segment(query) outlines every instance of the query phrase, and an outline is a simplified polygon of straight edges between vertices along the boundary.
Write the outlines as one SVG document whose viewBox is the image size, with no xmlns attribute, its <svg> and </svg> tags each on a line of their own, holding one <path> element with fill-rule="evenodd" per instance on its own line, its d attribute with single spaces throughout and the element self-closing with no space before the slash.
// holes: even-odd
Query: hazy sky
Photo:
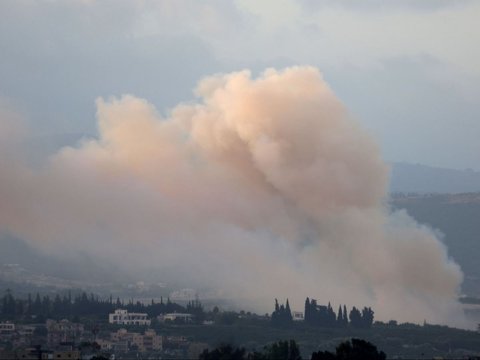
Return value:
<svg viewBox="0 0 480 360">
<path fill-rule="evenodd" d="M 318 67 L 331 87 L 352 113 L 378 139 L 386 160 L 416 162 L 445 167 L 480 169 L 480 81 L 480 2 L 459 0 L 383 1 L 293 0 L 243 1 L 55 1 L 2 0 L 0 4 L 0 105 L 3 111 L 14 111 L 25 117 L 32 129 L 32 137 L 70 133 L 96 134 L 95 98 L 129 93 L 148 100 L 164 113 L 180 101 L 189 101 L 194 97 L 192 90 L 201 78 L 211 74 L 249 68 L 256 74 L 266 68 L 308 64 Z"/>
</svg>

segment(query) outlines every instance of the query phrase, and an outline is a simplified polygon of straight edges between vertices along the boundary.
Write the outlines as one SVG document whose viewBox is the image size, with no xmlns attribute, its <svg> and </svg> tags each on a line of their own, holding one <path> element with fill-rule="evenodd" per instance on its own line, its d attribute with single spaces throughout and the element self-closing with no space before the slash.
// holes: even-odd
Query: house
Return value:
<svg viewBox="0 0 480 360">
<path fill-rule="evenodd" d="M 58 321 L 52 320 L 50 319 L 46 321 L 46 327 L 48 331 L 47 339 L 47 343 L 51 348 L 56 347 L 57 344 L 64 342 L 74 342 L 81 337 L 84 331 L 84 327 L 83 324 L 75 323 L 69 321 L 65 319 Z"/>
<path fill-rule="evenodd" d="M 297 311 L 292 311 L 292 319 L 295 321 L 302 321 L 304 320 L 304 316 L 303 312 Z"/>
<path fill-rule="evenodd" d="M 116 332 L 110 334 L 110 343 L 108 346 L 110 351 L 110 349 L 116 352 L 127 352 L 133 340 L 133 337 L 139 333 L 130 333 L 125 329 L 121 328 Z M 107 347 L 107 344 L 104 345 Z"/>
<path fill-rule="evenodd" d="M 156 332 L 152 329 L 147 329 L 143 335 L 137 334 L 132 338 L 132 344 L 136 345 L 139 351 L 142 352 L 158 350 L 162 350 L 162 346 L 163 342 L 162 340 L 162 336 L 156 334 Z"/>
<path fill-rule="evenodd" d="M 0 325 L 0 334 L 10 334 L 14 332 L 15 332 L 15 324 L 7 321 L 8 322 L 1 322 Z"/>
<path fill-rule="evenodd" d="M 162 316 L 160 317 L 159 315 L 159 320 L 162 321 L 169 321 L 176 322 L 189 323 L 193 322 L 194 315 L 187 313 L 170 313 Z"/>
<path fill-rule="evenodd" d="M 148 326 L 152 323 L 148 318 L 146 313 L 128 313 L 128 311 L 123 309 L 117 309 L 113 314 L 109 314 L 109 324 L 128 325 L 135 325 Z"/>
<path fill-rule="evenodd" d="M 142 334 L 135 332 L 129 332 L 125 329 L 119 329 L 118 331 L 110 334 L 110 341 L 100 341 L 98 342 L 102 349 L 107 350 L 111 349 L 118 352 L 125 352 L 134 346 L 140 352 L 162 350 L 163 346 L 163 341 L 162 336 L 156 334 L 156 332 L 152 329 L 147 330 Z"/>
</svg>

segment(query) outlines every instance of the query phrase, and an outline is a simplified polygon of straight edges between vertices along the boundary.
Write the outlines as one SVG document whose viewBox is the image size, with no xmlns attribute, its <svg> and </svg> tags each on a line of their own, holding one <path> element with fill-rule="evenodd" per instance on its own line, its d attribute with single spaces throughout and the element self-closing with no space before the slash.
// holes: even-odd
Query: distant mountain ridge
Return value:
<svg viewBox="0 0 480 360">
<path fill-rule="evenodd" d="M 390 193 L 400 192 L 409 193 L 448 193 L 452 194 L 465 193 L 480 192 L 480 172 L 469 169 L 463 170 L 448 169 L 428 166 L 424 165 L 399 162 L 391 163 L 391 168 Z"/>
</svg>

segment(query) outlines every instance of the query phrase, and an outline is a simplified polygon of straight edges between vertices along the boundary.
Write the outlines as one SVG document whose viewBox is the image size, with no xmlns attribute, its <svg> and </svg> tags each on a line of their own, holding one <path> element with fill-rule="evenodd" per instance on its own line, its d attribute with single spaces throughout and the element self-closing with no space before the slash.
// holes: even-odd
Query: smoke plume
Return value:
<svg viewBox="0 0 480 360">
<path fill-rule="evenodd" d="M 209 77 L 201 81 L 196 91 L 197 101 L 180 104 L 163 117 L 148 101 L 128 95 L 118 98 L 97 100 L 98 137 L 58 151 L 43 167 L 34 169 L 21 162 L 20 149 L 3 152 L 0 158 L 0 229 L 14 234 L 47 251 L 64 256 L 87 253 L 102 261 L 120 264 L 126 269 L 153 273 L 204 287 L 215 289 L 223 296 L 246 301 L 257 311 L 271 310 L 272 298 L 289 298 L 294 308 L 301 309 L 306 295 L 323 302 L 373 307 L 378 319 L 420 322 L 424 321 L 464 325 L 460 307 L 456 300 L 462 276 L 459 266 L 449 259 L 445 248 L 432 231 L 418 224 L 404 212 L 391 213 L 385 204 L 388 170 L 374 141 L 350 116 L 314 67 L 295 67 L 280 71 L 269 69 L 256 79 L 247 71 Z"/>
</svg>

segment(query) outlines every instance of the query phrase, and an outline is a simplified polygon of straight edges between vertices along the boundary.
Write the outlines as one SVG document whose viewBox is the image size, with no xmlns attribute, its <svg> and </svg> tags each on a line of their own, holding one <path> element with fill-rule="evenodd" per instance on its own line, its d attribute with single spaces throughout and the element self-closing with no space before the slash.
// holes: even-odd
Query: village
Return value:
<svg viewBox="0 0 480 360">
<path fill-rule="evenodd" d="M 118 309 L 113 313 L 109 315 L 108 322 L 113 330 L 102 330 L 97 326 L 88 329 L 84 324 L 74 322 L 64 319 L 59 321 L 47 319 L 45 324 L 17 324 L 9 321 L 0 323 L 0 359 L 50 359 L 65 360 L 102 358 L 113 359 L 129 358 L 134 354 L 146 354 L 150 358 L 161 358 L 165 356 L 172 358 L 196 358 L 209 344 L 189 341 L 185 336 L 163 336 L 150 327 L 152 320 L 144 313 L 131 313 L 123 309 Z M 159 316 L 154 320 L 158 322 L 187 323 L 193 323 L 193 315 L 185 313 L 172 313 Z"/>
</svg>

